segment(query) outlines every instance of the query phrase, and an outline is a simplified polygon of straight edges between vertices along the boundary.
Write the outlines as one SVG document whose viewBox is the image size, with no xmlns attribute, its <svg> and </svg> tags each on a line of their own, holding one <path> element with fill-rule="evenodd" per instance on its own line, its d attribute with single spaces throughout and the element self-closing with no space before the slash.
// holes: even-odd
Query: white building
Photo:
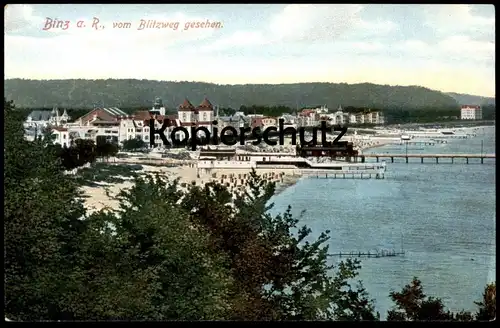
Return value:
<svg viewBox="0 0 500 328">
<path fill-rule="evenodd" d="M 362 113 L 363 112 L 355 113 L 350 113 L 348 116 L 348 120 L 350 124 L 383 124 L 386 122 L 382 113 L 378 111 L 372 111 L 374 112 Z"/>
<path fill-rule="evenodd" d="M 80 118 L 76 120 L 76 123 L 67 125 L 72 140 L 77 139 L 90 139 L 97 143 L 98 137 L 105 137 L 106 141 L 121 144 L 127 140 L 135 138 L 143 140 L 149 147 L 150 141 L 150 119 L 154 118 L 155 129 L 160 129 L 165 121 L 167 121 L 168 127 L 164 132 L 168 139 L 172 129 L 180 124 L 175 116 L 169 116 L 165 115 L 165 108 L 157 108 L 153 107 L 150 111 L 146 110 L 137 112 L 130 116 L 118 108 L 97 108 Z M 155 146 L 162 146 L 163 144 L 159 134 L 155 134 Z M 157 112 L 163 113 L 163 115 L 157 114 Z"/>
<path fill-rule="evenodd" d="M 37 128 L 42 129 L 40 128 L 46 127 L 50 125 L 55 126 L 61 126 L 67 123 L 70 119 L 69 115 L 68 115 L 66 109 L 61 116 L 59 111 L 56 107 L 51 111 L 34 110 L 30 113 L 24 123 L 24 127 L 29 129 L 32 128 Z"/>
<path fill-rule="evenodd" d="M 195 107 L 191 104 L 187 97 L 184 102 L 178 107 L 178 118 L 182 127 L 186 128 L 189 134 L 190 139 L 191 137 L 191 127 L 205 127 L 211 133 L 213 133 L 213 125 L 212 123 L 215 119 L 214 110 L 213 106 L 206 97 L 199 106 Z M 203 131 L 198 131 L 198 137 L 203 137 L 204 135 Z M 180 134 L 182 135 L 182 131 Z"/>
<path fill-rule="evenodd" d="M 283 119 L 284 123 L 284 124 L 289 125 L 295 125 L 297 122 L 297 117 L 295 115 L 287 114 L 283 114 L 283 115 L 279 117 L 279 119 Z"/>
<path fill-rule="evenodd" d="M 370 112 L 365 114 L 365 123 L 374 124 L 384 124 L 384 118 L 381 112 L 376 111 L 374 112 Z"/>
<path fill-rule="evenodd" d="M 348 123 L 349 121 L 349 113 L 343 112 L 343 110 L 341 106 L 340 105 L 336 112 L 333 113 L 333 118 L 332 123 L 334 124 L 338 124 L 342 125 Z"/>
<path fill-rule="evenodd" d="M 324 105 L 322 106 L 313 110 L 317 111 L 315 112 L 321 115 L 322 114 L 326 114 L 330 111 L 329 110 L 326 105 Z"/>
<path fill-rule="evenodd" d="M 462 106 L 461 107 L 461 119 L 464 120 L 478 120 L 482 119 L 482 111 L 481 106 L 477 105 L 464 105 Z"/>
<path fill-rule="evenodd" d="M 33 111 L 25 122 L 27 138 L 31 141 L 37 133 L 41 135 L 43 128 L 48 126 L 52 127 L 56 143 L 69 146 L 72 140 L 81 139 L 89 139 L 97 143 L 98 137 L 104 137 L 107 142 L 116 142 L 120 144 L 129 139 L 138 138 L 142 140 L 149 146 L 151 137 L 150 120 L 154 119 L 155 129 L 160 129 L 165 123 L 167 127 L 164 133 L 170 143 L 173 129 L 177 127 L 184 127 L 191 138 L 191 127 L 204 127 L 213 132 L 212 122 L 215 118 L 212 104 L 205 98 L 199 106 L 195 107 L 186 99 L 179 107 L 177 115 L 166 115 L 166 109 L 160 98 L 156 98 L 153 109 L 135 112 L 132 116 L 115 107 L 107 108 L 95 108 L 90 112 L 71 123 L 66 123 L 69 118 L 65 110 L 60 116 L 56 108 L 52 111 Z M 158 133 L 154 133 L 155 146 L 164 147 L 163 141 Z M 176 138 L 181 139 L 185 138 L 182 131 L 176 132 Z M 198 135 L 203 136 L 201 130 Z"/>
<path fill-rule="evenodd" d="M 317 126 L 319 123 L 319 115 L 315 110 L 311 109 L 305 109 L 299 113 L 298 118 L 298 122 L 297 122 L 299 127 L 304 127 Z"/>
<path fill-rule="evenodd" d="M 54 139 L 54 143 L 57 144 L 61 145 L 61 147 L 70 147 L 71 143 L 71 140 L 70 140 L 68 128 L 58 127 L 52 127 L 52 132 Z"/>
</svg>

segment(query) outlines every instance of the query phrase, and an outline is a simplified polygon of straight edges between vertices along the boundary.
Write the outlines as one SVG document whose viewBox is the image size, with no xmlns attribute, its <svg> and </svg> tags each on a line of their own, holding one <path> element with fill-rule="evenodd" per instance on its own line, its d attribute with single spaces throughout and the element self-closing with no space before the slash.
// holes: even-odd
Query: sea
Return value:
<svg viewBox="0 0 500 328">
<path fill-rule="evenodd" d="M 405 256 L 372 258 L 360 258 L 362 267 L 358 279 L 362 281 L 383 321 L 387 316 L 387 312 L 394 305 L 389 296 L 390 291 L 399 291 L 416 277 L 422 281 L 423 290 L 426 295 L 441 298 L 446 308 L 453 311 L 465 310 L 474 312 L 478 309 L 474 302 L 482 299 L 482 294 L 487 283 L 495 281 L 496 271 L 495 218 L 496 214 L 495 189 L 495 159 L 485 159 L 482 165 L 479 159 L 470 159 L 468 164 L 462 159 L 441 159 L 438 165 L 434 159 L 425 159 L 423 164 L 416 157 L 406 164 L 404 159 L 395 159 L 395 163 L 388 161 L 385 179 L 333 179 L 301 178 L 297 183 L 270 199 L 274 204 L 271 214 L 285 211 L 288 205 L 292 205 L 292 213 L 297 216 L 305 209 L 298 226 L 305 225 L 312 229 L 311 240 L 316 239 L 324 230 L 330 230 L 329 253 L 368 252 L 387 250 L 404 251 Z M 425 146 L 391 144 L 365 151 L 365 153 L 459 153 L 466 154 L 495 153 L 495 126 L 479 127 L 476 137 L 465 139 L 448 139 L 448 143 Z M 345 258 L 331 256 L 330 261 L 336 263 Z"/>
</svg>

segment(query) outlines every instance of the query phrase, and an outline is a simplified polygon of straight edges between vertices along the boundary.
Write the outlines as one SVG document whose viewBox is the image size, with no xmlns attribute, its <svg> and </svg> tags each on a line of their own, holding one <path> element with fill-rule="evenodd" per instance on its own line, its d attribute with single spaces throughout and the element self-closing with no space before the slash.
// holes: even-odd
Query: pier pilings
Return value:
<svg viewBox="0 0 500 328">
<path fill-rule="evenodd" d="M 479 159 L 479 164 L 484 164 L 484 159 L 496 159 L 496 154 L 364 154 L 359 156 L 362 163 L 366 163 L 366 158 L 374 158 L 377 163 L 378 163 L 384 158 L 390 159 L 390 163 L 394 163 L 396 158 L 404 159 L 405 163 L 409 164 L 409 158 L 420 158 L 420 163 L 424 165 L 424 159 L 427 158 L 427 159 L 434 158 L 436 164 L 443 163 L 442 159 L 450 159 L 452 164 L 455 163 L 461 163 L 454 160 L 459 159 L 465 159 L 465 163 L 469 165 L 470 159 Z"/>
</svg>

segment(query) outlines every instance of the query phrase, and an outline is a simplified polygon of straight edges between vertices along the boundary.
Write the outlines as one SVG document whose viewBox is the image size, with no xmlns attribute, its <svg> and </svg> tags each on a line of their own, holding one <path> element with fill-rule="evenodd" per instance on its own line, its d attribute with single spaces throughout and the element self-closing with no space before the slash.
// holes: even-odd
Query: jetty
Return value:
<svg viewBox="0 0 500 328">
<path fill-rule="evenodd" d="M 201 152 L 196 165 L 198 170 L 198 174 L 211 174 L 217 170 L 226 169 L 245 171 L 252 169 L 267 169 L 271 170 L 284 169 L 290 169 L 295 170 L 304 176 L 309 177 L 339 179 L 371 179 L 369 178 L 383 179 L 387 168 L 386 163 L 355 163 L 346 161 L 330 160 L 323 162 L 316 162 L 303 157 L 294 155 L 289 153 L 245 152 L 233 152 L 231 156 L 230 151 L 218 152 L 215 150 Z"/>
<path fill-rule="evenodd" d="M 385 168 L 370 168 L 365 171 L 361 170 L 352 170 L 338 171 L 332 170 L 310 169 L 304 169 L 300 171 L 303 176 L 319 178 L 334 179 L 369 179 L 373 178 L 378 179 L 385 179 Z"/>
<path fill-rule="evenodd" d="M 405 159 L 405 162 L 408 163 L 410 158 L 420 158 L 420 163 L 424 164 L 424 159 L 433 159 L 437 165 L 440 163 L 439 159 L 451 159 L 451 163 L 455 163 L 455 159 L 465 159 L 466 164 L 469 164 L 469 159 L 480 159 L 480 163 L 484 165 L 484 159 L 495 159 L 497 154 L 363 154 L 358 156 L 364 164 L 366 158 L 375 158 L 377 163 L 382 159 L 390 159 L 393 164 L 395 158 Z M 445 162 L 450 163 L 450 160 Z M 440 162 L 443 163 L 443 161 Z"/>
<path fill-rule="evenodd" d="M 372 252 L 370 251 L 366 252 L 356 251 L 346 252 L 342 252 L 330 254 L 327 255 L 330 256 L 335 256 L 340 257 L 355 258 L 366 257 L 371 258 L 392 257 L 402 256 L 406 255 L 404 250 L 399 251 L 391 250 L 380 250 L 382 251 L 378 251 Z"/>
</svg>

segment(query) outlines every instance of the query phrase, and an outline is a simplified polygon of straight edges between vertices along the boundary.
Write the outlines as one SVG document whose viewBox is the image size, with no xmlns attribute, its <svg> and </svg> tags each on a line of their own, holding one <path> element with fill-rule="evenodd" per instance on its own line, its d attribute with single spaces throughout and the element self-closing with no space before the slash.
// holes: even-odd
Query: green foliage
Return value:
<svg viewBox="0 0 500 328">
<path fill-rule="evenodd" d="M 68 282 L 67 276 L 75 264 L 73 255 L 78 246 L 78 238 L 85 224 L 80 219 L 85 212 L 78 195 L 77 185 L 62 173 L 62 168 L 54 149 L 43 140 L 28 142 L 24 140 L 22 123 L 11 103 L 4 102 L 5 131 L 4 138 L 4 183 L 5 193 L 4 197 L 5 281 L 5 313 L 10 319 L 33 320 L 58 318 L 63 306 L 59 295 L 64 292 Z"/>
<path fill-rule="evenodd" d="M 130 139 L 123 141 L 123 144 L 122 149 L 126 151 L 135 151 L 142 150 L 148 145 L 141 139 L 137 138 L 133 138 L 131 139 Z"/>
<path fill-rule="evenodd" d="M 86 139 L 77 139 L 73 141 L 72 146 L 62 148 L 58 145 L 54 145 L 58 155 L 60 157 L 62 164 L 66 170 L 70 170 L 82 166 L 87 163 L 95 163 L 98 153 L 102 155 L 102 147 L 99 153 L 96 146 L 92 140 Z"/>
<path fill-rule="evenodd" d="M 418 110 L 395 109 L 388 109 L 384 111 L 384 114 L 388 123 L 393 124 L 418 123 L 443 122 L 450 121 L 455 121 L 460 120 L 460 115 L 461 115 L 459 107 L 454 108 L 421 108 Z"/>
<path fill-rule="evenodd" d="M 483 300 L 479 302 L 475 302 L 479 309 L 476 315 L 477 320 L 484 321 L 490 321 L 496 319 L 496 283 L 491 283 L 486 286 L 483 295 Z"/>
<path fill-rule="evenodd" d="M 446 310 L 441 300 L 438 298 L 429 297 L 425 295 L 420 281 L 415 277 L 411 283 L 403 288 L 401 292 L 390 292 L 390 298 L 395 302 L 395 306 L 393 309 L 388 311 L 388 321 L 470 321 L 474 320 L 474 317 L 471 313 L 464 311 L 457 313 L 453 313 Z"/>
<path fill-rule="evenodd" d="M 332 276 L 330 271 L 333 267 L 327 264 L 327 253 L 328 247 L 324 245 L 328 238 L 327 233 L 323 233 L 315 242 L 305 241 L 311 230 L 305 227 L 297 228 L 298 220 L 292 217 L 290 209 L 283 214 L 273 217 L 267 213 L 273 205 L 266 205 L 274 193 L 274 183 L 269 183 L 260 177 L 253 170 L 248 183 L 249 191 L 243 196 L 237 197 L 231 206 L 231 196 L 225 187 L 214 183 L 208 184 L 203 187 L 191 186 L 189 191 L 183 198 L 182 206 L 191 212 L 191 219 L 193 224 L 209 231 L 212 248 L 216 250 L 223 250 L 230 260 L 229 266 L 234 278 L 231 319 L 238 320 L 314 320 L 331 319 L 374 320 L 373 307 L 370 301 L 365 298 L 365 294 L 352 288 L 346 280 L 356 276 L 358 267 L 356 262 L 348 261 L 340 266 L 337 273 Z"/>
<path fill-rule="evenodd" d="M 102 143 L 97 145 L 95 149 L 96 156 L 102 158 L 107 158 L 112 157 L 117 155 L 119 151 L 119 149 L 118 145 L 114 143 L 110 143 L 106 142 L 107 143 Z"/>
<path fill-rule="evenodd" d="M 87 319 L 168 320 L 199 320 L 224 319 L 228 310 L 226 293 L 231 282 L 229 273 L 223 269 L 224 258 L 207 251 L 207 235 L 191 227 L 187 214 L 182 211 L 176 203 L 180 197 L 175 186 L 167 186 L 166 181 L 156 177 L 149 176 L 144 179 L 138 178 L 132 190 L 123 190 L 118 197 L 120 201 L 120 209 L 104 211 L 91 215 L 87 220 L 92 228 L 87 231 L 80 251 L 87 256 L 81 260 L 78 289 L 83 289 L 85 293 L 75 291 L 74 297 L 68 301 L 79 309 L 83 303 L 88 306 L 83 312 L 74 314 L 75 318 Z"/>
<path fill-rule="evenodd" d="M 142 170 L 142 165 L 111 165 L 104 163 L 96 163 L 89 167 L 80 168 L 74 177 L 78 182 L 81 185 L 96 187 L 98 182 L 113 183 L 121 183 L 125 182 L 125 178 L 134 178 L 139 176 L 137 171 Z"/>
<path fill-rule="evenodd" d="M 302 83 L 269 85 L 265 84 L 225 85 L 197 82 L 168 82 L 145 80 L 118 79 L 96 80 L 39 80 L 7 79 L 4 87 L 5 95 L 23 107 L 50 107 L 55 106 L 73 108 L 89 108 L 89 105 L 98 101 L 100 106 L 114 106 L 122 108 L 142 108 L 151 106 L 155 97 L 161 97 L 169 109 L 176 108 L 187 96 L 196 106 L 206 94 L 212 102 L 223 107 L 238 108 L 242 105 L 249 104 L 273 106 L 283 105 L 294 109 L 319 103 L 325 104 L 330 108 L 336 108 L 340 105 L 386 109 L 390 107 L 412 109 L 424 107 L 447 108 L 457 108 L 458 104 L 452 97 L 440 92 L 417 86 L 392 86 L 367 83 L 354 84 L 338 83 Z"/>
<path fill-rule="evenodd" d="M 494 104 L 490 104 L 482 106 L 482 111 L 483 119 L 486 120 L 495 120 L 496 105 Z"/>
</svg>

